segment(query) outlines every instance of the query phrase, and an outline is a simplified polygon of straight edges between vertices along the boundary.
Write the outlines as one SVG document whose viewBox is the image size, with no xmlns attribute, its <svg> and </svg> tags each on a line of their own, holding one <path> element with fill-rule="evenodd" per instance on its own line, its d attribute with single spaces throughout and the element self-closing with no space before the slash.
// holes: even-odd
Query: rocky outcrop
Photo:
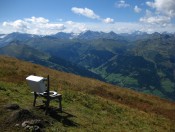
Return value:
<svg viewBox="0 0 175 132">
<path fill-rule="evenodd" d="M 5 105 L 4 108 L 10 111 L 10 114 L 6 121 L 8 123 L 13 124 L 15 123 L 14 127 L 19 127 L 20 129 L 20 127 L 28 131 L 40 132 L 42 129 L 43 127 L 44 129 L 46 122 L 41 119 L 40 119 L 36 116 L 30 111 L 28 109 L 24 109 L 20 108 L 21 107 L 17 104 L 7 104 L 9 105 Z"/>
<path fill-rule="evenodd" d="M 34 120 L 28 120 L 24 121 L 21 125 L 25 130 L 35 131 L 36 132 L 40 132 L 42 127 L 44 126 L 44 122 L 42 120 L 36 119 Z"/>
</svg>

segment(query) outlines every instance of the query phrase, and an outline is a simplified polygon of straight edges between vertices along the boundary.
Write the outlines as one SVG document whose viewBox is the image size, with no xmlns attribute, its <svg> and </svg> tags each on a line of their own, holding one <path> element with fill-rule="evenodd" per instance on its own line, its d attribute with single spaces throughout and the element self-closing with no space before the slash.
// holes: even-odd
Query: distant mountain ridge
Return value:
<svg viewBox="0 0 175 132">
<path fill-rule="evenodd" d="M 0 47 L 6 46 L 7 44 L 15 40 L 21 41 L 25 41 L 30 39 L 33 38 L 38 38 L 42 36 L 38 35 L 28 34 L 24 33 L 14 32 L 13 33 L 0 35 Z"/>
<path fill-rule="evenodd" d="M 130 36 L 134 37 L 144 35 L 149 35 L 146 33 L 139 32 L 135 32 L 132 34 L 116 34 L 116 33 L 112 31 L 108 33 L 103 32 L 93 31 L 88 30 L 79 34 L 71 33 L 59 32 L 55 34 L 51 35 L 38 35 L 23 33 L 15 32 L 8 34 L 0 34 L 0 47 L 4 46 L 8 43 L 15 40 L 24 41 L 35 38 L 40 38 L 44 37 L 60 39 L 75 39 L 86 40 L 103 39 L 107 39 L 122 40 L 126 39 L 126 37 Z"/>
<path fill-rule="evenodd" d="M 15 32 L 8 34 L 0 34 L 0 45 L 1 47 L 2 43 L 8 43 L 14 40 L 24 41 L 27 40 L 34 38 L 38 38 L 47 37 L 59 39 L 75 39 L 88 40 L 101 39 L 105 39 L 122 40 L 126 40 L 133 41 L 141 39 L 146 39 L 152 36 L 157 34 L 157 35 L 161 33 L 159 33 L 156 32 L 151 34 L 145 33 L 147 32 L 136 31 L 132 33 L 120 33 L 118 34 L 112 31 L 107 33 L 105 32 L 101 32 L 88 30 L 84 32 L 82 32 L 78 34 L 73 33 L 59 32 L 55 34 L 49 35 L 39 35 L 23 33 Z M 162 34 L 175 35 L 175 33 L 162 33 Z"/>
</svg>

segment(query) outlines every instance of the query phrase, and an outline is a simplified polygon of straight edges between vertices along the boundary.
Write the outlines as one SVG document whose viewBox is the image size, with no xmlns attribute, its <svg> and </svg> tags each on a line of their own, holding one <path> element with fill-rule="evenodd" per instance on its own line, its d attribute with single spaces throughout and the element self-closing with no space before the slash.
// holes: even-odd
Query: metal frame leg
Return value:
<svg viewBox="0 0 175 132">
<path fill-rule="evenodd" d="M 61 104 L 62 99 L 62 95 L 58 97 L 59 104 L 59 108 L 62 113 L 62 102 Z"/>
<path fill-rule="evenodd" d="M 46 106 L 45 113 L 47 116 L 49 105 L 50 101 L 49 97 L 46 102 Z"/>
<path fill-rule="evenodd" d="M 37 97 L 38 95 L 37 96 L 36 92 L 34 92 L 34 97 L 33 106 L 35 106 Z"/>
</svg>

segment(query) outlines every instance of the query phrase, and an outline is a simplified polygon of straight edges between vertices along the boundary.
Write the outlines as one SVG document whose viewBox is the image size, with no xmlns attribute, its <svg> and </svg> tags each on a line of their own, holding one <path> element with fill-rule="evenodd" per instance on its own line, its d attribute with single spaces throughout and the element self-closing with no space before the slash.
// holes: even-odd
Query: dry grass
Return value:
<svg viewBox="0 0 175 132">
<path fill-rule="evenodd" d="M 58 90 L 59 91 L 69 89 L 78 91 L 82 91 L 90 94 L 97 95 L 104 98 L 109 99 L 116 102 L 127 105 L 130 107 L 139 109 L 147 112 L 151 112 L 155 113 L 162 114 L 170 118 L 175 120 L 175 103 L 158 97 L 146 94 L 139 93 L 132 90 L 127 89 L 105 83 L 104 83 L 100 81 L 71 74 L 57 71 L 41 66 L 34 64 L 17 60 L 18 59 L 1 56 L 0 57 L 0 69 L 3 69 L 3 74 L 1 74 L 0 78 L 2 81 L 19 83 L 23 83 L 25 82 L 25 78 L 29 75 L 34 74 L 41 76 L 45 76 L 50 75 L 51 79 L 51 86 L 54 90 Z"/>
</svg>

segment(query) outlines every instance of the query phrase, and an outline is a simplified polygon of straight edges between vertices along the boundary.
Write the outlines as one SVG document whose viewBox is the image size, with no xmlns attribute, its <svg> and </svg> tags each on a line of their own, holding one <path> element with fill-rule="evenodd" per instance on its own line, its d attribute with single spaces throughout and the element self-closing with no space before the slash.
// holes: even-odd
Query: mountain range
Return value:
<svg viewBox="0 0 175 132">
<path fill-rule="evenodd" d="M 4 54 L 35 63 L 50 67 L 55 69 L 73 73 L 83 76 L 91 77 L 124 87 L 147 93 L 155 94 L 156 95 L 173 100 L 175 100 L 175 53 L 174 55 L 175 47 L 175 34 L 163 33 L 155 33 L 151 34 L 140 32 L 135 32 L 131 34 L 117 34 L 113 32 L 106 33 L 102 32 L 92 31 L 87 31 L 79 34 L 67 33 L 61 32 L 53 35 L 43 36 L 27 34 L 17 33 L 13 33 L 5 35 L 4 34 L 0 35 L 0 54 Z"/>
</svg>

